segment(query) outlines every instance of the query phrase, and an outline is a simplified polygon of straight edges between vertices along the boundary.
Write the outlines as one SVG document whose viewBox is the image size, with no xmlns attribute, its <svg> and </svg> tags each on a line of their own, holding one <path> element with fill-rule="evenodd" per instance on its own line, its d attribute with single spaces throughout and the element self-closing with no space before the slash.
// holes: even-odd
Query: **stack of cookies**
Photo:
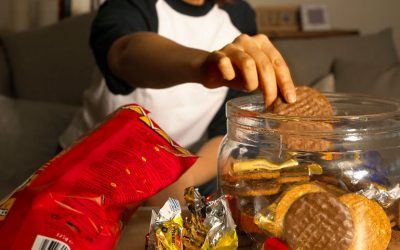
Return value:
<svg viewBox="0 0 400 250">
<path fill-rule="evenodd" d="M 318 249 L 353 250 L 364 249 L 385 250 L 388 246 L 391 239 L 391 224 L 389 218 L 382 207 L 375 201 L 369 199 L 361 195 L 353 193 L 348 193 L 342 194 L 331 188 L 321 183 L 311 182 L 294 186 L 283 194 L 278 201 L 255 215 L 255 223 L 269 235 L 283 239 L 291 249 L 318 250 Z"/>
</svg>

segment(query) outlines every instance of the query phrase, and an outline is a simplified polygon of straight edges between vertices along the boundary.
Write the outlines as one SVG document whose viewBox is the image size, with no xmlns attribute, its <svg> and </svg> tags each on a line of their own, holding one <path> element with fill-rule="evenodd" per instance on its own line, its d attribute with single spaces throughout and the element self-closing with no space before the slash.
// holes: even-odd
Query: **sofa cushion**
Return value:
<svg viewBox="0 0 400 250">
<path fill-rule="evenodd" d="M 10 73 L 9 69 L 5 55 L 3 47 L 1 41 L 0 44 L 0 94 L 11 96 L 11 90 Z"/>
<path fill-rule="evenodd" d="M 24 181 L 28 177 L 37 169 L 55 155 L 58 144 L 58 135 L 65 129 L 72 118 L 77 108 L 73 106 L 43 103 L 39 102 L 23 101 L 0 95 L 0 188 L 0 198 Z"/>
<path fill-rule="evenodd" d="M 343 60 L 336 60 L 333 69 L 336 80 L 336 89 L 338 92 L 359 93 L 369 94 L 376 96 L 400 99 L 400 63 L 398 63 L 382 70 L 380 65 L 372 63 L 365 63 Z"/>
<path fill-rule="evenodd" d="M 311 87 L 321 92 L 335 92 L 335 78 L 333 73 L 329 73 L 310 85 L 310 87 Z"/>
<path fill-rule="evenodd" d="M 381 73 L 375 80 L 373 85 L 371 89 L 371 92 L 379 96 L 388 97 L 398 99 L 400 100 L 400 64 L 398 64 Z"/>
<path fill-rule="evenodd" d="M 92 82 L 93 72 L 96 67 L 89 46 L 89 32 L 92 19 L 92 15 L 87 14 L 80 16 L 71 18 L 51 26 L 21 33 L 7 35 L 3 39 L 6 52 L 10 62 L 15 90 L 16 97 L 32 100 L 55 102 L 76 105 L 81 104 L 82 91 Z"/>
<path fill-rule="evenodd" d="M 310 39 L 278 40 L 274 42 L 275 46 L 280 50 L 290 67 L 292 75 L 296 83 L 308 85 L 327 74 L 331 71 L 332 66 L 334 59 L 344 59 L 367 63 L 373 62 L 380 65 L 384 69 L 398 62 L 397 52 L 393 40 L 392 30 L 388 29 L 375 34 L 359 36 L 332 37 L 328 38 Z"/>
</svg>

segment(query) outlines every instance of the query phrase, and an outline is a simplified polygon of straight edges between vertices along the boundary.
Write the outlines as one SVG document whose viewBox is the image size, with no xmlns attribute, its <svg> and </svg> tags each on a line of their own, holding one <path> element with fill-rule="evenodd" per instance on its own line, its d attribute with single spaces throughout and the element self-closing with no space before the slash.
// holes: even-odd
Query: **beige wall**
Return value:
<svg viewBox="0 0 400 250">
<path fill-rule="evenodd" d="M 58 0 L 0 0 L 0 29 L 5 29 L 15 31 L 20 31 L 52 24 L 58 21 Z M 90 0 L 75 0 L 72 5 L 72 13 L 77 14 L 88 12 L 90 9 Z"/>
<path fill-rule="evenodd" d="M 15 31 L 27 29 L 30 25 L 30 17 L 31 19 L 29 0 L 0 0 L 0 16 L 2 16 L 0 23 L 0 28 L 3 29 Z"/>
<path fill-rule="evenodd" d="M 54 0 L 0 0 L 0 29 L 5 29 L 13 31 L 21 31 L 29 29 L 43 26 L 51 24 L 58 20 L 58 1 Z"/>
<path fill-rule="evenodd" d="M 326 1 L 318 0 L 247 0 L 255 7 L 261 5 L 281 5 L 294 4 L 298 5 L 304 3 L 323 3 L 327 5 L 330 17 L 331 24 L 333 28 L 343 28 L 358 29 L 362 34 L 376 32 L 387 27 L 392 27 L 394 31 L 394 39 L 400 54 L 400 0 L 324 0 Z"/>
<path fill-rule="evenodd" d="M 0 30 L 3 29 L 15 31 L 20 31 L 52 24 L 58 21 L 58 0 L 0 0 Z M 79 14 L 89 12 L 91 8 L 91 0 L 74 0 L 72 3 L 72 14 Z M 102 2 L 105 0 L 98 0 L 98 2 Z"/>
<path fill-rule="evenodd" d="M 36 21 L 36 24 L 33 20 L 34 26 L 39 27 L 52 24 L 58 21 L 59 16 L 58 9 L 59 11 L 58 1 L 54 0 L 36 0 L 36 11 L 34 16 L 33 16 Z"/>
<path fill-rule="evenodd" d="M 82 0 L 76 1 L 76 0 L 72 2 L 72 7 L 71 5 L 72 11 L 72 13 L 77 14 L 88 12 L 90 11 L 91 4 L 89 0 Z"/>
</svg>

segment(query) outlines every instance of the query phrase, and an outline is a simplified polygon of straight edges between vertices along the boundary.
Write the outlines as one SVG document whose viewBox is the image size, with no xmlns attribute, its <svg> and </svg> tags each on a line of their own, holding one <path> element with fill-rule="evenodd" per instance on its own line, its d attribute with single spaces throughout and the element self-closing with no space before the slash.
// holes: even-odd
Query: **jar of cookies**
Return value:
<svg viewBox="0 0 400 250">
<path fill-rule="evenodd" d="M 258 249 L 268 242 L 277 242 L 288 249 L 325 249 L 361 250 L 366 249 L 400 249 L 400 218 L 399 213 L 400 185 L 400 103 L 396 101 L 355 94 L 326 93 L 322 94 L 307 87 L 297 87 L 297 103 L 288 104 L 278 98 L 271 107 L 265 108 L 263 98 L 260 94 L 234 99 L 227 103 L 228 130 L 220 148 L 218 164 L 218 190 L 228 198 L 231 210 L 239 232 L 250 238 L 252 247 Z"/>
</svg>

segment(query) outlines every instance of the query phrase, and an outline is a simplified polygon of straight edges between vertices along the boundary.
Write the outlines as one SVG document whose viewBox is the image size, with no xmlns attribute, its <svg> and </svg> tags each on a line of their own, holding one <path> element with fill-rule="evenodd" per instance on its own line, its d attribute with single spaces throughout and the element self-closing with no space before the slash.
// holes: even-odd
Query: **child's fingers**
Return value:
<svg viewBox="0 0 400 250">
<path fill-rule="evenodd" d="M 214 53 L 218 53 L 219 56 L 217 66 L 220 72 L 223 79 L 229 81 L 234 79 L 236 74 L 235 75 L 235 71 L 231 61 L 229 57 L 228 57 L 224 54 L 220 52 L 216 52 Z"/>
<path fill-rule="evenodd" d="M 296 101 L 296 97 L 294 84 L 291 76 L 290 71 L 285 61 L 282 56 L 279 52 L 273 45 L 269 39 L 264 35 L 257 35 L 253 37 L 257 40 L 259 45 L 263 50 L 265 54 L 269 57 L 272 63 L 276 77 L 277 83 L 281 93 L 287 102 L 291 103 Z"/>
<path fill-rule="evenodd" d="M 247 35 L 242 35 L 235 39 L 234 43 L 241 47 L 244 51 L 252 57 L 255 62 L 257 71 L 258 79 L 258 87 L 263 93 L 266 105 L 268 106 L 276 99 L 278 91 L 277 88 L 277 84 L 273 65 L 268 56 L 257 43 L 254 38 Z"/>
<path fill-rule="evenodd" d="M 225 56 L 229 58 L 233 69 L 237 68 L 243 81 L 241 89 L 248 92 L 254 90 L 258 88 L 258 77 L 257 72 L 256 63 L 253 58 L 239 47 L 233 44 L 229 44 L 224 47 L 221 51 Z M 236 78 L 238 76 L 235 74 Z"/>
</svg>

